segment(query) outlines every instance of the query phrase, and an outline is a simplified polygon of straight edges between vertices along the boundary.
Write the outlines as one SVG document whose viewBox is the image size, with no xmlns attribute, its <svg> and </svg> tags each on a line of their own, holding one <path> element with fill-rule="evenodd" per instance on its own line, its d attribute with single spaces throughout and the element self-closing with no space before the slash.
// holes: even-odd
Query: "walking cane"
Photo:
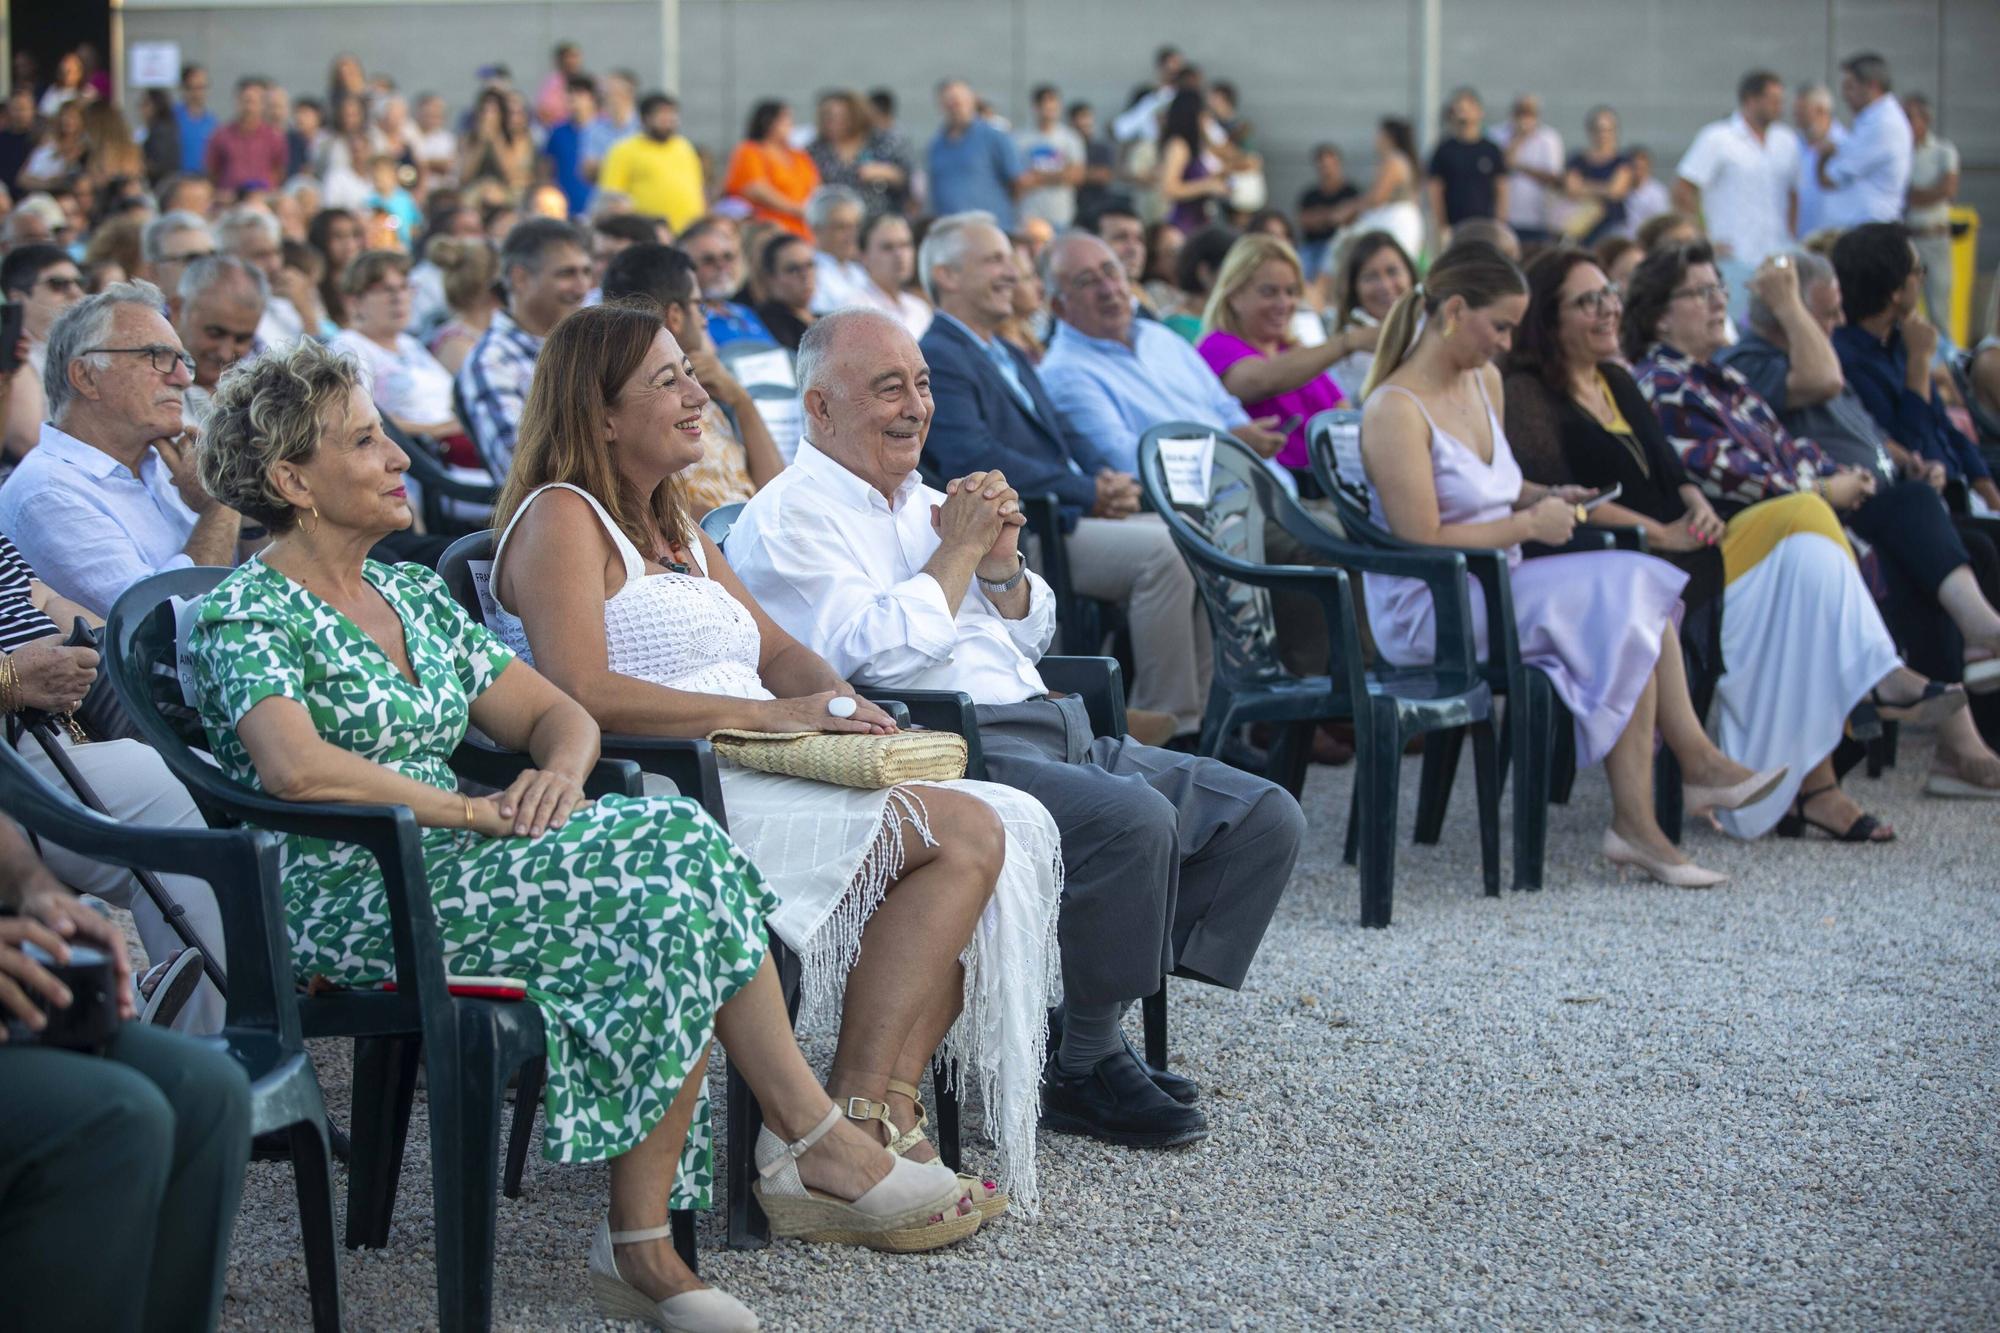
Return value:
<svg viewBox="0 0 2000 1333">
<path fill-rule="evenodd" d="M 204 975 L 226 997 L 226 977 L 214 950 L 203 943 L 191 923 L 187 921 L 185 908 L 173 898 L 164 885 L 152 871 L 134 867 L 131 872 L 185 946 L 200 949 Z M 108 818 L 115 818 L 72 762 L 61 740 L 47 721 L 19 718 L 20 723 L 38 742 L 63 780 L 87 807 Z"/>
</svg>

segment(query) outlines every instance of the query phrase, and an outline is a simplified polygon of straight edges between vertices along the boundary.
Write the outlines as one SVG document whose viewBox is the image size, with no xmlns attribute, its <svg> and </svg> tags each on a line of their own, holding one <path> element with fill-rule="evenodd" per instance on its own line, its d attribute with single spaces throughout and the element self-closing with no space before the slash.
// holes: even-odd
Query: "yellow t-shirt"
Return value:
<svg viewBox="0 0 2000 1333">
<path fill-rule="evenodd" d="M 601 188 L 629 195 L 637 212 L 664 218 L 678 232 L 703 214 L 706 206 L 701 165 L 693 145 L 681 134 L 660 143 L 642 132 L 619 141 L 607 152 L 596 183 Z"/>
</svg>

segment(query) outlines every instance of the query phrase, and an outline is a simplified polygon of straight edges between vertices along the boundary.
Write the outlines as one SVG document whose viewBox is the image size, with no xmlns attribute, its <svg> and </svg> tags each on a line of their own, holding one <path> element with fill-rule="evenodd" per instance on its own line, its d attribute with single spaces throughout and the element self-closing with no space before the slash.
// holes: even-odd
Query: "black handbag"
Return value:
<svg viewBox="0 0 2000 1333">
<path fill-rule="evenodd" d="M 34 724 L 45 724 L 68 732 L 78 742 L 99 742 L 123 739 L 143 739 L 111 684 L 109 675 L 100 662 L 100 668 L 90 687 L 75 710 L 67 715 L 31 709 L 24 711 L 24 719 Z M 79 616 L 74 622 L 72 633 L 64 643 L 65 647 L 87 647 L 102 653 L 102 633 Z"/>
</svg>

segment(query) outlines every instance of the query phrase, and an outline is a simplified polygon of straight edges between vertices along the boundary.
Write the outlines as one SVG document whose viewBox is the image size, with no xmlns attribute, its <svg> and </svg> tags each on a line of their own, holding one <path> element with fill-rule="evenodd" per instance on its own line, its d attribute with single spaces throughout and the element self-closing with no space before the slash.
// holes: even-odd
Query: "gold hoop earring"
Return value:
<svg viewBox="0 0 2000 1333">
<path fill-rule="evenodd" d="M 316 533 L 320 520 L 320 515 L 315 505 L 308 508 L 314 522 L 313 528 L 305 528 L 302 519 L 300 525 L 306 535 L 312 535 Z"/>
</svg>

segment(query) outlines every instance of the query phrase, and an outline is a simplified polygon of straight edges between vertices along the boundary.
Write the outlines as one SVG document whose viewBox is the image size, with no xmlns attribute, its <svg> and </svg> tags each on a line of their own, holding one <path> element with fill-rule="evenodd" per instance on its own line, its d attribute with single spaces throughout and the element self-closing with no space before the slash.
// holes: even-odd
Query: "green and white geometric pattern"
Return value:
<svg viewBox="0 0 2000 1333">
<path fill-rule="evenodd" d="M 717 1009 L 754 975 L 766 952 L 765 918 L 777 905 L 756 870 L 698 804 L 685 798 L 625 798 L 602 798 L 541 838 L 490 838 L 465 830 L 423 829 L 424 866 L 452 972 L 522 979 L 545 1019 L 549 1057 L 544 1153 L 555 1161 L 598 1161 L 630 1150 L 655 1126 L 691 1073 L 700 1076 Z M 497 680 L 514 656 L 451 598 L 438 576 L 419 565 L 366 562 L 365 575 L 402 618 L 413 685 L 354 622 L 282 574 L 253 559 L 204 599 L 188 647 L 203 719 L 216 758 L 230 775 L 254 788 L 258 778 L 234 726 L 259 701 L 276 694 L 306 705 L 323 739 L 415 780 L 454 791 L 449 757 L 467 732 L 469 703 Z M 287 836 L 281 869 L 296 970 L 347 985 L 378 984 L 394 972 L 385 895 L 375 861 L 358 846 Z M 673 1188 L 672 1207 L 708 1207 L 713 1172 L 707 1096 L 704 1091 Z"/>
</svg>

